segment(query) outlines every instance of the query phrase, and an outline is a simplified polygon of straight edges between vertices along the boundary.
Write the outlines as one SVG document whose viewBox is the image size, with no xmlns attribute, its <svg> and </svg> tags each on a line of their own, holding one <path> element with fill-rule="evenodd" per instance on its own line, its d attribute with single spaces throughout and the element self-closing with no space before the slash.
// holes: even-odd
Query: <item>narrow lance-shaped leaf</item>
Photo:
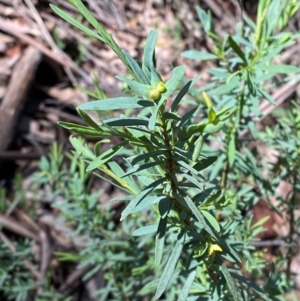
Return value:
<svg viewBox="0 0 300 301">
<path fill-rule="evenodd" d="M 198 179 L 195 175 L 191 176 L 185 173 L 183 175 L 184 179 L 185 178 L 195 185 L 197 187 L 202 190 L 204 190 L 204 184 L 199 181 Z"/>
<path fill-rule="evenodd" d="M 140 191 L 140 189 L 134 180 L 130 177 L 124 177 L 124 172 L 122 168 L 120 167 L 118 163 L 114 161 L 110 161 L 109 163 L 108 161 L 108 165 L 114 174 L 120 178 L 124 178 L 122 180 L 126 182 L 128 187 L 130 187 L 130 190 L 136 194 L 137 195 Z"/>
<path fill-rule="evenodd" d="M 255 67 L 256 69 L 270 72 L 274 72 L 275 74 L 273 75 L 280 73 L 284 73 L 282 74 L 289 73 L 298 73 L 300 72 L 300 68 L 295 66 L 289 65 L 283 65 L 277 64 L 279 65 L 259 65 Z"/>
<path fill-rule="evenodd" d="M 155 68 L 152 68 L 151 71 L 151 85 L 154 86 L 158 85 L 162 80 L 161 76 L 158 73 Z"/>
<path fill-rule="evenodd" d="M 145 97 L 148 97 L 148 95 L 152 88 L 150 85 L 146 85 L 135 81 L 128 78 L 124 76 L 116 76 L 117 78 L 126 83 L 127 83 L 130 87 L 137 95 Z"/>
<path fill-rule="evenodd" d="M 208 211 L 202 210 L 201 211 L 201 212 L 205 217 L 213 228 L 218 232 L 220 232 L 220 228 L 219 224 L 215 218 L 215 217 L 211 215 Z"/>
<path fill-rule="evenodd" d="M 210 32 L 212 27 L 211 20 L 211 16 L 209 12 L 207 14 L 201 7 L 197 6 L 196 8 L 198 16 L 205 31 L 208 35 Z"/>
<path fill-rule="evenodd" d="M 244 54 L 238 44 L 234 41 L 232 37 L 230 37 L 229 35 L 228 40 L 230 46 L 234 51 L 242 60 L 244 63 L 246 67 L 248 64 L 247 60 Z"/>
<path fill-rule="evenodd" d="M 77 110 L 77 111 L 80 116 L 87 122 L 87 124 L 93 128 L 98 129 L 96 130 L 101 130 L 98 124 L 86 113 L 82 110 L 81 111 L 78 107 Z"/>
<path fill-rule="evenodd" d="M 102 122 L 107 125 L 111 127 L 116 126 L 146 126 L 148 125 L 148 121 L 147 120 L 131 118 L 122 118 L 118 117 L 120 118 L 116 118 L 104 120 Z"/>
<path fill-rule="evenodd" d="M 179 66 L 175 68 L 174 68 L 172 72 L 171 78 L 167 81 L 165 85 L 166 89 L 165 96 L 167 96 L 173 93 L 177 90 L 178 86 L 181 82 L 184 76 L 185 70 L 185 66 Z"/>
<path fill-rule="evenodd" d="M 157 300 L 158 299 L 159 299 L 166 289 L 167 286 L 173 275 L 173 273 L 176 267 L 177 263 L 182 251 L 184 243 L 184 235 L 182 235 L 180 239 L 178 239 L 166 265 L 162 275 L 158 284 L 157 290 L 154 298 Z"/>
<path fill-rule="evenodd" d="M 141 236 L 151 234 L 156 232 L 157 230 L 158 225 L 149 225 L 142 227 L 135 230 L 132 234 L 134 236 Z"/>
<path fill-rule="evenodd" d="M 75 149 L 77 154 L 80 155 L 81 155 L 91 160 L 93 160 L 95 158 L 95 154 L 94 156 L 93 152 L 86 146 L 82 144 L 84 143 L 77 138 L 72 136 L 69 137 L 70 142 Z"/>
<path fill-rule="evenodd" d="M 111 98 L 100 100 L 93 101 L 89 102 L 83 104 L 78 107 L 79 109 L 87 111 L 87 110 L 98 111 L 114 110 L 127 109 L 140 108 L 152 106 L 154 105 L 152 101 L 141 100 L 136 98 L 130 97 L 120 97 L 116 98 Z"/>
<path fill-rule="evenodd" d="M 193 202 L 191 198 L 190 197 L 186 195 L 184 198 L 187 204 L 190 209 L 202 226 L 212 237 L 216 238 L 215 234 L 213 232 L 209 226 L 206 222 L 200 211 Z"/>
<path fill-rule="evenodd" d="M 143 63 L 142 68 L 144 72 L 147 76 L 150 82 L 151 78 L 151 70 L 155 67 L 154 64 L 154 57 L 155 45 L 157 40 L 158 32 L 157 30 L 151 30 L 147 38 L 146 43 L 144 50 L 144 52 Z"/>
<path fill-rule="evenodd" d="M 186 301 L 189 295 L 189 292 L 192 285 L 194 281 L 196 274 L 196 269 L 194 269 L 194 270 L 190 272 L 178 297 L 177 301 Z"/>
<path fill-rule="evenodd" d="M 271 301 L 271 299 L 270 298 L 266 296 L 265 292 L 255 283 L 241 275 L 239 275 L 235 273 L 232 272 L 230 273 L 232 277 L 237 279 L 239 281 L 250 287 L 253 290 L 260 295 L 262 299 L 269 301 Z"/>
<path fill-rule="evenodd" d="M 133 209 L 132 213 L 135 213 L 140 211 L 152 205 L 157 203 L 158 202 L 163 199 L 166 199 L 166 196 L 162 195 L 163 196 L 150 196 L 146 197 L 139 202 L 137 206 Z"/>
<path fill-rule="evenodd" d="M 66 122 L 63 122 L 59 121 L 58 124 L 64 128 L 65 128 L 75 133 L 86 136 L 101 137 L 105 136 L 105 133 L 101 130 L 96 130 L 93 128 L 75 124 Z"/>
<path fill-rule="evenodd" d="M 148 80 L 143 71 L 140 65 L 139 64 L 127 51 L 123 50 L 122 50 L 127 60 L 136 76 L 140 81 L 140 83 L 148 85 L 150 84 L 149 80 Z"/>
<path fill-rule="evenodd" d="M 124 64 L 133 77 L 136 79 L 135 74 L 132 70 L 130 64 L 128 64 L 127 60 L 124 54 L 121 49 L 118 45 L 114 40 L 111 34 L 106 31 L 104 27 L 100 24 L 87 8 L 85 6 L 81 0 L 72 0 L 72 4 L 75 5 L 80 12 L 88 21 L 99 33 L 101 36 L 103 41 L 114 51 Z"/>
<path fill-rule="evenodd" d="M 173 102 L 171 107 L 171 111 L 174 112 L 177 110 L 178 106 L 182 99 L 188 91 L 192 83 L 192 81 L 189 81 L 180 91 L 175 98 Z"/>
<path fill-rule="evenodd" d="M 166 179 L 164 177 L 153 182 L 137 195 L 126 207 L 123 211 L 121 215 L 121 221 L 125 219 L 128 215 L 132 213 L 134 209 L 137 205 L 142 200 L 158 186 Z"/>
<path fill-rule="evenodd" d="M 138 162 L 148 159 L 152 157 L 156 158 L 160 155 L 163 155 L 164 153 L 164 151 L 160 150 L 155 150 L 157 151 L 152 151 L 139 155 L 138 155 L 133 158 L 132 159 L 131 163 L 132 165 L 136 165 Z"/>
<path fill-rule="evenodd" d="M 181 55 L 186 58 L 190 59 L 201 60 L 201 61 L 205 60 L 209 60 L 218 59 L 218 58 L 219 57 L 214 54 L 202 51 L 194 50 L 187 50 L 189 51 L 184 51 Z"/>
<path fill-rule="evenodd" d="M 106 43 L 108 42 L 108 34 L 102 25 L 99 24 L 99 23 L 89 10 L 88 10 L 82 2 L 81 0 L 72 0 L 72 3 L 80 12 L 95 29 L 99 32 L 101 36 L 105 39 Z"/>
<path fill-rule="evenodd" d="M 164 163 L 164 161 L 153 161 L 155 162 L 151 162 L 135 166 L 134 166 L 127 171 L 123 176 L 124 177 L 138 172 L 149 168 L 152 167 L 159 165 Z"/>
<path fill-rule="evenodd" d="M 83 25 L 72 17 L 67 13 L 59 8 L 52 4 L 50 4 L 51 9 L 59 16 L 74 26 L 81 30 L 87 34 L 104 42 L 104 39 L 99 35 L 95 33 L 95 32 Z"/>
<path fill-rule="evenodd" d="M 155 263 L 158 267 L 161 261 L 164 248 L 165 236 L 166 234 L 167 218 L 161 218 L 159 222 L 159 225 L 157 231 L 156 237 L 155 252 Z"/>
<path fill-rule="evenodd" d="M 228 270 L 228 269 L 224 263 L 221 263 L 221 259 L 218 260 L 219 262 L 222 273 L 224 276 L 225 277 L 228 288 L 232 296 L 234 301 L 240 301 L 241 299 L 238 292 L 233 280 L 233 279 Z"/>
<path fill-rule="evenodd" d="M 116 155 L 116 154 L 129 142 L 125 141 L 124 142 L 109 149 L 93 160 L 88 166 L 86 170 L 89 171 L 91 171 L 97 168 L 98 167 L 100 167 Z"/>
<path fill-rule="evenodd" d="M 197 161 L 198 161 L 198 159 L 202 150 L 203 144 L 203 136 L 200 132 L 200 134 L 195 144 L 195 147 L 193 152 L 192 159 L 194 162 Z"/>
</svg>

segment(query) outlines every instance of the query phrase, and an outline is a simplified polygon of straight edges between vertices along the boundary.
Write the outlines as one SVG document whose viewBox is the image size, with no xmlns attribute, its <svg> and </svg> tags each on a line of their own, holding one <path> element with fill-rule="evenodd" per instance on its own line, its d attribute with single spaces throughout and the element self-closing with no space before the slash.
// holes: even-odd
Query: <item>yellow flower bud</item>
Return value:
<svg viewBox="0 0 300 301">
<path fill-rule="evenodd" d="M 165 92 L 166 90 L 165 84 L 162 82 L 161 82 L 157 85 L 156 89 L 161 93 Z"/>
<path fill-rule="evenodd" d="M 159 90 L 157 89 L 152 89 L 149 94 L 150 98 L 154 100 L 157 100 L 160 96 L 161 95 Z"/>
</svg>

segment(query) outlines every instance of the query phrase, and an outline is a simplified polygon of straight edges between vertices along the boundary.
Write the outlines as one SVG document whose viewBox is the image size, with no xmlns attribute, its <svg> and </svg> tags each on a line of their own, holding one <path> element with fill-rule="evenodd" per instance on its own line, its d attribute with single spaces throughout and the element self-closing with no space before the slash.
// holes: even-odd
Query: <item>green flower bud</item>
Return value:
<svg viewBox="0 0 300 301">
<path fill-rule="evenodd" d="M 149 94 L 149 97 L 154 100 L 157 100 L 160 96 L 161 95 L 159 90 L 157 89 L 152 89 Z"/>
<path fill-rule="evenodd" d="M 161 93 L 165 92 L 166 90 L 165 84 L 162 82 L 161 82 L 157 85 L 156 89 Z"/>
</svg>

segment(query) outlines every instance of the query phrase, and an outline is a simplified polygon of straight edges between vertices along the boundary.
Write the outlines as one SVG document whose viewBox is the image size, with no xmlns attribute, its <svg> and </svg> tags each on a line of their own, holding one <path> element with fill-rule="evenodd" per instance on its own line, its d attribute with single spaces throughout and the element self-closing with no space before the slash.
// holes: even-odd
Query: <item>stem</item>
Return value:
<svg viewBox="0 0 300 301">
<path fill-rule="evenodd" d="M 288 206 L 287 210 L 289 217 L 290 215 L 289 230 L 288 238 L 287 263 L 286 272 L 287 280 L 290 280 L 291 274 L 291 269 L 293 249 L 293 238 L 295 231 L 294 223 L 295 223 L 294 209 L 296 205 L 296 194 L 293 190 L 292 195 L 292 196 L 290 200 L 290 204 Z M 293 180 L 293 187 L 295 187 L 297 179 L 297 175 L 294 175 Z"/>
</svg>

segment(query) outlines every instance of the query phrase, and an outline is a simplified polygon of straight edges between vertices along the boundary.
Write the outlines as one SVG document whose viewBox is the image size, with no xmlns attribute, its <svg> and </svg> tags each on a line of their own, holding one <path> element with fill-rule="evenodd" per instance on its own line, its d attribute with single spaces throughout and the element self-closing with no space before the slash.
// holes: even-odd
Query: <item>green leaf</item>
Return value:
<svg viewBox="0 0 300 301">
<path fill-rule="evenodd" d="M 204 190 L 204 184 L 201 183 L 195 175 L 191 176 L 186 173 L 182 173 L 184 174 L 182 176 L 188 180 L 201 190 Z"/>
<path fill-rule="evenodd" d="M 196 269 L 195 269 L 190 272 L 186 280 L 185 281 L 183 288 L 182 288 L 177 300 L 178 301 L 186 301 L 189 295 L 190 289 L 192 286 L 193 285 L 196 274 Z"/>
<path fill-rule="evenodd" d="M 208 123 L 208 119 L 204 119 L 198 124 L 192 124 L 187 127 L 187 133 L 191 135 L 193 134 L 200 133 L 198 134 L 202 133 L 205 127 Z"/>
<path fill-rule="evenodd" d="M 193 202 L 191 198 L 190 197 L 186 195 L 184 198 L 185 201 L 188 206 L 197 219 L 201 225 L 211 236 L 216 238 L 215 234 L 213 232 L 209 226 L 207 224 L 205 220 L 200 211 Z"/>
<path fill-rule="evenodd" d="M 220 228 L 219 224 L 215 218 L 215 217 L 212 216 L 208 211 L 202 210 L 201 211 L 201 212 L 205 217 L 208 221 L 211 226 L 218 232 L 220 232 L 221 229 Z"/>
<path fill-rule="evenodd" d="M 175 68 L 174 68 L 172 72 L 171 78 L 167 81 L 165 85 L 166 89 L 165 95 L 168 96 L 176 91 L 179 85 L 183 79 L 185 72 L 186 67 L 184 66 L 179 66 Z"/>
<path fill-rule="evenodd" d="M 166 233 L 167 219 L 162 217 L 159 222 L 159 225 L 157 230 L 155 248 L 155 263 L 158 267 L 161 261 L 164 248 L 165 237 Z"/>
<path fill-rule="evenodd" d="M 240 301 L 241 299 L 235 286 L 233 279 L 228 270 L 225 264 L 223 262 L 220 266 L 222 273 L 224 276 L 225 277 L 228 288 L 233 297 L 233 300 L 236 301 Z M 221 261 L 220 258 L 219 261 Z"/>
<path fill-rule="evenodd" d="M 149 225 L 142 227 L 135 230 L 132 234 L 132 236 L 141 236 L 151 234 L 156 232 L 158 228 L 158 225 Z"/>
<path fill-rule="evenodd" d="M 162 83 L 162 79 L 161 77 L 153 67 L 151 70 L 151 86 L 157 86 L 161 81 Z"/>
<path fill-rule="evenodd" d="M 219 132 L 223 127 L 225 123 L 224 121 L 220 121 L 218 120 L 212 123 L 208 123 L 204 128 L 203 132 L 209 134 L 211 134 Z"/>
<path fill-rule="evenodd" d="M 276 103 L 274 99 L 273 99 L 271 95 L 262 89 L 258 89 L 257 91 L 259 96 L 263 97 L 264 98 L 272 104 L 275 105 Z"/>
<path fill-rule="evenodd" d="M 75 149 L 77 154 L 80 155 L 84 156 L 84 157 L 92 160 L 96 157 L 95 156 L 91 150 L 86 146 L 84 146 L 82 141 L 75 137 L 70 136 L 69 141 L 70 139 L 70 142 Z"/>
<path fill-rule="evenodd" d="M 169 119 L 179 121 L 181 120 L 181 118 L 177 113 L 171 112 L 164 112 L 163 114 L 163 118 L 165 119 Z"/>
<path fill-rule="evenodd" d="M 127 83 L 130 87 L 136 94 L 144 97 L 148 97 L 149 94 L 152 89 L 153 88 L 149 85 L 146 85 L 135 81 L 128 78 L 120 75 L 115 77 L 122 81 Z"/>
<path fill-rule="evenodd" d="M 140 81 L 143 84 L 148 85 L 150 84 L 149 80 L 148 80 L 139 64 L 126 50 L 122 50 L 127 60 L 136 76 Z"/>
<path fill-rule="evenodd" d="M 211 16 L 210 14 L 205 12 L 201 7 L 197 6 L 196 7 L 197 13 L 203 27 L 206 33 L 209 34 L 211 30 L 212 25 L 211 24 Z"/>
<path fill-rule="evenodd" d="M 172 277 L 177 264 L 177 262 L 181 254 L 183 248 L 184 242 L 184 235 L 182 235 L 180 239 L 178 239 L 174 248 L 165 267 L 165 268 L 158 284 L 158 286 L 154 297 L 156 301 L 158 299 L 159 299 L 166 289 L 167 286 L 169 282 Z"/>
<path fill-rule="evenodd" d="M 193 174 L 198 175 L 198 171 L 188 164 L 186 162 L 182 161 L 178 161 L 178 165 L 179 164 L 184 168 L 191 172 Z"/>
<path fill-rule="evenodd" d="M 59 121 L 58 124 L 64 128 L 65 128 L 73 132 L 81 135 L 86 136 L 100 137 L 104 135 L 104 132 L 101 130 L 96 130 L 96 129 L 84 126 L 66 122 Z"/>
<path fill-rule="evenodd" d="M 99 167 L 100 167 L 116 155 L 116 154 L 129 142 L 125 141 L 124 142 L 109 149 L 93 160 L 88 166 L 86 170 L 87 171 L 91 171 Z"/>
<path fill-rule="evenodd" d="M 72 0 L 72 4 L 76 6 L 77 8 L 90 24 L 100 33 L 103 38 L 106 38 L 105 40 L 107 40 L 107 37 L 108 33 L 105 30 L 102 25 L 99 24 L 99 23 L 89 10 L 88 10 L 80 0 Z"/>
<path fill-rule="evenodd" d="M 94 37 L 104 42 L 104 39 L 99 35 L 95 33 L 95 32 L 83 25 L 68 14 L 59 8 L 52 4 L 50 4 L 51 9 L 58 15 L 65 20 L 71 24 L 84 32 L 90 36 Z"/>
<path fill-rule="evenodd" d="M 135 208 L 139 203 L 140 202 L 159 185 L 164 182 L 165 178 L 161 178 L 153 182 L 145 188 L 133 199 L 131 201 L 126 207 L 123 211 L 121 215 L 121 221 L 125 219 L 128 215 L 132 213 Z"/>
<path fill-rule="evenodd" d="M 120 118 L 116 118 L 104 120 L 102 122 L 107 125 L 111 127 L 112 126 L 146 126 L 148 125 L 148 121 L 147 120 L 131 118 L 122 118 L 118 117 Z"/>
<path fill-rule="evenodd" d="M 214 54 L 206 52 L 195 50 L 187 50 L 189 51 L 184 51 L 181 55 L 186 58 L 190 59 L 201 60 L 201 61 L 205 60 L 209 60 L 218 59 L 218 58 L 219 57 Z"/>
<path fill-rule="evenodd" d="M 139 155 L 136 156 L 132 158 L 131 163 L 132 165 L 136 165 L 138 162 L 143 161 L 145 160 L 153 157 L 156 158 L 159 156 L 164 154 L 164 151 L 160 150 L 156 150 L 158 151 L 152 151 Z"/>
<path fill-rule="evenodd" d="M 140 211 L 152 205 L 157 203 L 158 202 L 163 199 L 166 199 L 167 197 L 163 195 L 164 196 L 150 196 L 146 197 L 139 202 L 137 206 L 133 209 L 132 213 L 135 213 Z"/>
<path fill-rule="evenodd" d="M 201 161 L 193 166 L 193 168 L 199 172 L 205 169 L 214 163 L 218 158 L 217 156 L 213 156 L 209 157 L 201 158 Z"/>
<path fill-rule="evenodd" d="M 147 38 L 144 50 L 144 54 L 142 68 L 144 72 L 147 76 L 150 81 L 151 79 L 151 70 L 155 68 L 154 63 L 154 56 L 155 46 L 157 39 L 158 35 L 158 31 L 156 30 L 151 30 Z"/>
<path fill-rule="evenodd" d="M 298 73 L 300 72 L 300 68 L 296 67 L 297 66 L 287 65 L 267 65 L 261 66 L 263 65 L 259 65 L 255 66 L 256 69 L 270 72 L 279 73 L 287 74 L 290 73 Z"/>
<path fill-rule="evenodd" d="M 171 107 L 171 111 L 173 112 L 177 111 L 178 107 L 179 104 L 182 99 L 189 90 L 190 87 L 192 83 L 192 81 L 190 81 L 185 84 L 185 85 L 180 91 L 175 98 L 173 102 Z"/>
<path fill-rule="evenodd" d="M 218 202 L 221 196 L 222 196 L 222 192 L 223 191 L 219 190 L 215 193 L 210 195 L 203 201 L 202 202 L 200 205 L 200 211 L 202 207 L 204 207 L 208 206 L 213 205 Z"/>
<path fill-rule="evenodd" d="M 277 28 L 279 22 L 278 21 L 280 18 L 282 13 L 282 9 L 284 9 L 281 4 L 282 4 L 282 1 L 275 0 L 277 1 L 270 1 L 270 7 L 269 5 L 267 16 L 266 15 L 267 21 L 267 36 L 271 36 L 275 31 Z"/>
<path fill-rule="evenodd" d="M 80 116 L 85 120 L 83 121 L 86 121 L 88 125 L 97 130 L 101 130 L 97 123 L 87 114 L 83 111 L 78 108 L 77 107 L 77 111 Z"/>
<path fill-rule="evenodd" d="M 230 35 L 228 38 L 228 41 L 230 46 L 234 51 L 242 60 L 244 62 L 245 66 L 248 66 L 248 63 L 246 58 L 243 52 L 239 46 L 233 39 Z"/>
<path fill-rule="evenodd" d="M 87 111 L 88 110 L 97 111 L 116 110 L 125 109 L 140 108 L 152 106 L 155 104 L 151 101 L 141 100 L 136 98 L 130 97 L 119 97 L 117 98 L 111 98 L 100 100 L 93 101 L 89 102 L 83 104 L 78 107 L 79 109 Z"/>
<path fill-rule="evenodd" d="M 169 197 L 166 198 L 161 200 L 160 201 L 158 205 L 158 209 L 161 217 L 162 218 L 164 219 L 168 214 L 170 210 L 171 206 L 171 202 Z"/>
<path fill-rule="evenodd" d="M 155 279 L 149 282 L 141 289 L 140 294 L 141 295 L 146 295 L 153 291 L 157 286 L 159 282 L 159 279 Z"/>
<path fill-rule="evenodd" d="M 158 112 L 158 109 L 156 109 L 155 112 L 153 112 L 149 119 L 148 125 L 149 131 L 153 132 L 156 124 Z"/>
<path fill-rule="evenodd" d="M 144 163 L 146 164 L 138 165 L 134 166 L 127 171 L 123 176 L 124 177 L 132 174 L 137 173 L 140 171 L 151 168 L 152 167 L 165 163 L 164 161 L 153 161 L 155 162 Z"/>
<path fill-rule="evenodd" d="M 140 191 L 140 190 L 138 186 L 134 180 L 130 177 L 124 177 L 124 172 L 122 168 L 120 167 L 118 163 L 114 161 L 110 161 L 109 163 L 108 161 L 108 165 L 115 175 L 116 175 L 120 178 L 124 178 L 123 179 L 131 189 L 131 191 L 134 191 L 137 195 Z"/>
<path fill-rule="evenodd" d="M 273 299 L 268 298 L 263 290 L 255 283 L 241 275 L 237 274 L 233 272 L 231 272 L 231 276 L 241 282 L 245 284 L 255 291 L 257 293 L 265 300 L 271 301 Z"/>
<path fill-rule="evenodd" d="M 203 146 L 204 139 L 202 134 L 200 134 L 195 143 L 195 147 L 194 148 L 192 157 L 192 161 L 197 162 L 202 150 Z"/>
<path fill-rule="evenodd" d="M 220 85 L 212 91 L 210 92 L 212 96 L 214 96 L 228 94 L 232 91 L 237 87 L 239 87 L 240 83 L 240 80 L 238 76 L 232 76 L 231 78 L 230 76 L 230 81 L 225 81 L 227 82 L 223 85 Z"/>
</svg>

